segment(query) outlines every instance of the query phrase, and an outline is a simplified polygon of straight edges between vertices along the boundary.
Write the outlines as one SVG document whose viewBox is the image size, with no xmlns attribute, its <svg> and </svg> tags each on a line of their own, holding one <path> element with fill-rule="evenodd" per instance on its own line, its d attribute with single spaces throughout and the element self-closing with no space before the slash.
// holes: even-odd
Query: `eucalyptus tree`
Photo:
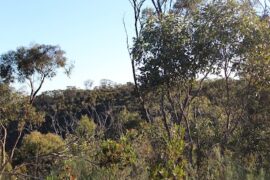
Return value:
<svg viewBox="0 0 270 180">
<path fill-rule="evenodd" d="M 253 87 L 250 87 L 257 84 L 269 86 L 269 73 L 270 69 L 269 64 L 269 37 L 270 39 L 269 23 L 266 19 L 262 19 L 255 9 L 247 3 L 243 3 L 235 1 L 225 1 L 226 3 L 222 1 L 214 1 L 214 2 L 205 6 L 201 12 L 199 18 L 199 22 L 203 22 L 203 26 L 199 26 L 198 30 L 204 32 L 208 35 L 207 39 L 211 42 L 208 47 L 211 51 L 211 60 L 215 63 L 214 74 L 224 79 L 224 95 L 221 106 L 223 107 L 225 119 L 224 122 L 224 135 L 221 141 L 221 145 L 226 146 L 229 142 L 230 137 L 232 136 L 237 129 L 240 123 L 239 121 L 244 119 L 244 112 L 246 109 L 246 99 L 251 95 L 249 90 Z M 238 88 L 242 88 L 242 91 L 246 92 L 246 96 L 241 100 L 242 104 L 236 103 L 234 98 L 235 94 L 234 94 L 232 81 L 237 79 L 245 81 L 244 85 L 240 86 L 239 84 Z M 241 109 L 238 111 L 235 109 Z"/>
<path fill-rule="evenodd" d="M 184 125 L 186 127 L 187 137 L 190 147 L 190 162 L 192 162 L 192 146 L 193 142 L 189 120 L 187 116 L 189 104 L 192 100 L 199 92 L 202 86 L 203 81 L 212 70 L 214 63 L 208 58 L 209 54 L 207 47 L 207 35 L 197 30 L 195 26 L 200 2 L 194 2 L 193 6 L 180 6 L 180 0 L 173 5 L 168 6 L 168 2 L 162 1 L 152 1 L 153 8 L 149 8 L 143 11 L 141 19 L 142 24 L 139 35 L 134 41 L 132 52 L 133 58 L 135 59 L 137 76 L 139 86 L 142 92 L 146 94 L 150 93 L 149 105 L 155 99 L 159 102 L 159 108 L 152 113 L 161 117 L 164 127 L 170 140 L 171 134 L 171 128 L 173 123 Z M 196 81 L 200 74 L 203 76 L 199 82 Z"/>
<path fill-rule="evenodd" d="M 167 131 L 168 136 L 170 136 L 170 127 L 172 123 L 182 124 L 186 127 L 188 141 L 191 146 L 189 153 L 192 153 L 192 147 L 193 141 L 188 114 L 190 110 L 190 104 L 195 97 L 199 95 L 204 81 L 210 75 L 214 75 L 225 79 L 225 84 L 224 111 L 226 118 L 224 128 L 224 136 L 220 142 L 226 145 L 230 135 L 237 127 L 239 118 L 241 119 L 242 113 L 234 114 L 235 103 L 233 101 L 230 83 L 231 79 L 238 79 L 247 76 L 266 78 L 269 71 L 269 50 L 267 42 L 269 38 L 269 25 L 266 20 L 262 20 L 253 7 L 249 3 L 231 0 L 226 1 L 198 1 L 193 4 L 185 5 L 184 1 L 177 1 L 171 10 L 166 10 L 166 1 L 152 1 L 153 5 L 152 9 L 145 11 L 141 19 L 142 25 L 140 29 L 138 37 L 135 38 L 132 50 L 132 55 L 135 60 L 138 84 L 141 90 L 145 90 L 151 93 L 151 100 L 158 97 L 160 98 L 160 110 L 155 114 L 160 114 Z M 252 71 L 248 70 L 255 65 L 257 67 Z M 192 164 L 192 159 L 190 154 L 190 161 Z M 262 72 L 265 76 L 261 76 Z M 267 80 L 262 81 L 267 83 Z"/>
<path fill-rule="evenodd" d="M 10 51 L 0 56 L 0 71 L 1 69 L 0 77 L 2 82 L 10 83 L 16 81 L 20 83 L 28 83 L 31 91 L 29 99 L 29 103 L 32 104 L 36 96 L 42 87 L 46 79 L 51 79 L 56 76 L 58 70 L 63 68 L 67 75 L 70 75 L 73 66 L 68 64 L 67 59 L 65 56 L 65 52 L 58 46 L 35 44 L 29 47 L 20 47 L 14 51 Z"/>
</svg>

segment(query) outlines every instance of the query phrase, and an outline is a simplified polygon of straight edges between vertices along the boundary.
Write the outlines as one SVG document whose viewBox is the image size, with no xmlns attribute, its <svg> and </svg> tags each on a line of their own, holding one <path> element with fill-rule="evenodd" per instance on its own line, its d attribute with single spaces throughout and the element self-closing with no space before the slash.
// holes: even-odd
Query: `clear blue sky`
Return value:
<svg viewBox="0 0 270 180">
<path fill-rule="evenodd" d="M 4 53 L 10 50 L 14 50 L 19 46 L 28 46 L 32 43 L 60 45 L 62 49 L 66 51 L 66 55 L 70 60 L 75 62 L 75 67 L 70 79 L 59 73 L 51 82 L 46 82 L 42 90 L 64 89 L 68 86 L 72 86 L 83 87 L 83 82 L 88 79 L 92 79 L 98 84 L 100 79 L 104 78 L 112 80 L 119 83 L 124 83 L 132 80 L 132 76 L 130 62 L 126 46 L 126 38 L 122 22 L 123 17 L 125 16 L 128 31 L 132 34 L 132 9 L 128 0 L 40 0 L 0 0 L 0 20 L 1 24 L 0 33 L 0 54 Z"/>
</svg>

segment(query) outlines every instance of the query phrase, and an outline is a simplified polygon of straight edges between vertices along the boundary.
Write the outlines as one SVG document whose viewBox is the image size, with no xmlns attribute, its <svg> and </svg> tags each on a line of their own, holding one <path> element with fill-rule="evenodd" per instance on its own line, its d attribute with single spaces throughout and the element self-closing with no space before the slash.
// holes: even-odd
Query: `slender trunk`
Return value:
<svg viewBox="0 0 270 180">
<path fill-rule="evenodd" d="M 190 164 L 194 165 L 193 164 L 193 141 L 191 133 L 190 125 L 188 120 L 186 116 L 184 114 L 184 120 L 186 125 L 189 142 L 189 149 L 188 147 L 189 151 L 188 149 L 189 155 L 189 160 Z"/>
<path fill-rule="evenodd" d="M 171 106 L 172 110 L 172 114 L 171 112 L 174 122 L 174 123 L 179 122 L 179 118 L 175 107 L 175 103 L 174 103 L 172 98 L 171 95 L 169 88 L 168 87 L 167 93 L 167 97 Z"/>
<path fill-rule="evenodd" d="M 193 140 L 192 138 L 190 126 L 188 118 L 186 115 L 187 107 L 189 106 L 190 102 L 190 98 L 191 88 L 190 88 L 187 93 L 183 103 L 180 103 L 180 111 L 181 113 L 180 120 L 179 124 L 183 119 L 184 121 L 186 129 L 186 132 L 188 137 L 189 145 L 188 151 L 189 163 L 193 165 Z"/>
<path fill-rule="evenodd" d="M 37 149 L 35 160 L 35 167 L 34 176 L 37 177 L 38 177 L 38 151 Z"/>
<path fill-rule="evenodd" d="M 6 162 L 5 148 L 6 144 L 7 133 L 7 129 L 3 126 L 2 126 L 4 133 L 4 134 L 1 146 L 1 152 L 2 150 L 1 155 L 2 153 L 1 162 L 1 166 L 5 166 L 4 165 Z"/>
<path fill-rule="evenodd" d="M 12 149 L 11 154 L 9 159 L 11 160 L 9 161 L 12 161 L 14 154 L 15 150 L 17 147 L 17 145 L 22 135 L 22 129 L 21 131 L 20 129 L 19 134 Z"/>
<path fill-rule="evenodd" d="M 131 61 L 133 78 L 135 86 L 135 91 L 137 96 L 138 96 L 143 110 L 144 116 L 147 120 L 148 122 L 152 122 L 152 119 L 149 112 L 147 108 L 146 109 L 145 101 L 140 91 L 137 78 L 136 75 L 136 67 L 135 62 L 136 64 L 136 59 L 133 57 L 131 51 L 130 53 L 129 40 L 127 31 L 124 20 L 123 22 L 126 34 L 126 39 L 127 47 Z M 142 7 L 145 1 L 146 0 L 139 0 L 141 1 L 134 0 L 130 0 L 130 2 L 133 8 L 134 18 L 134 26 L 136 38 L 137 40 L 139 37 L 139 32 L 142 25 L 141 26 L 140 18 Z"/>
<path fill-rule="evenodd" d="M 140 100 L 141 105 L 145 115 L 144 114 L 145 118 L 146 116 L 147 122 L 152 122 L 152 119 L 147 108 L 146 107 L 144 98 L 143 98 L 139 89 L 137 80 L 135 66 L 135 62 L 133 58 L 132 60 L 132 66 L 133 76 L 135 87 L 136 94 L 137 94 Z"/>
<path fill-rule="evenodd" d="M 171 136 L 169 127 L 167 122 L 166 113 L 164 107 L 165 109 L 164 104 L 164 93 L 162 92 L 160 103 L 161 103 L 160 109 L 161 107 L 162 118 L 163 124 L 166 130 L 169 140 L 171 139 Z"/>
<path fill-rule="evenodd" d="M 40 90 L 45 80 L 46 76 L 47 75 L 43 75 L 41 79 L 40 83 L 37 89 L 35 91 L 34 88 L 33 83 L 30 79 L 31 91 L 30 99 L 29 103 L 32 105 L 35 99 L 37 94 Z"/>
<path fill-rule="evenodd" d="M 8 162 L 6 159 L 5 148 L 6 150 L 6 145 L 7 131 L 6 127 L 5 127 L 2 125 L 1 125 L 4 132 L 4 135 L 2 140 L 1 147 L 2 153 L 1 151 L 2 158 L 0 172 L 0 179 L 1 179 L 3 174 L 5 170 L 5 168 Z"/>
<path fill-rule="evenodd" d="M 229 65 L 227 59 L 225 62 L 224 72 L 225 78 L 225 83 L 226 99 L 225 107 L 226 121 L 226 127 L 224 136 L 223 141 L 221 145 L 221 154 L 224 154 L 226 144 L 227 144 L 229 136 L 230 128 L 231 115 L 230 98 L 230 94 L 229 79 L 230 73 L 228 71 Z"/>
</svg>

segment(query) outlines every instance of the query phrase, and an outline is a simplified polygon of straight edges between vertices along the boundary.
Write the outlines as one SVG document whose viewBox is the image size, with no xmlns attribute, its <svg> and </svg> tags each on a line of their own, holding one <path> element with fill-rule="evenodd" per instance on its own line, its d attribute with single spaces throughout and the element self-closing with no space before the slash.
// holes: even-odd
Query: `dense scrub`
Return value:
<svg viewBox="0 0 270 180">
<path fill-rule="evenodd" d="M 91 90 L 72 89 L 44 93 L 37 97 L 35 104 L 35 110 L 45 113 L 45 121 L 24 136 L 16 151 L 14 159 L 4 172 L 20 177 L 37 177 L 53 179 L 72 177 L 83 179 L 109 178 L 122 179 L 174 178 L 178 179 L 185 178 L 215 179 L 220 178 L 254 179 L 259 176 L 265 179 L 269 178 L 270 161 L 269 156 L 269 134 L 270 130 L 269 117 L 270 89 L 266 88 L 257 89 L 253 87 L 247 92 L 242 90 L 243 82 L 236 80 L 231 80 L 232 94 L 232 104 L 233 108 L 231 125 L 234 129 L 227 135 L 227 142 L 224 142 L 224 138 L 226 126 L 226 113 L 223 101 L 226 94 L 223 90 L 224 80 L 208 80 L 200 93 L 191 104 L 188 116 L 191 134 L 194 144 L 188 143 L 189 136 L 183 125 L 168 124 L 171 133 L 169 138 L 162 121 L 162 114 L 158 108 L 160 102 L 149 93 L 150 100 L 146 102 L 151 110 L 151 115 L 154 121 L 148 124 L 143 117 L 138 100 L 134 94 L 134 86 L 130 84 L 113 87 L 102 87 Z M 165 100 L 165 104 L 170 112 L 170 102 Z M 10 153 L 11 149 L 7 149 L 7 153 Z M 96 113 L 91 113 L 94 108 Z M 42 134 L 34 130 L 40 130 Z"/>
</svg>

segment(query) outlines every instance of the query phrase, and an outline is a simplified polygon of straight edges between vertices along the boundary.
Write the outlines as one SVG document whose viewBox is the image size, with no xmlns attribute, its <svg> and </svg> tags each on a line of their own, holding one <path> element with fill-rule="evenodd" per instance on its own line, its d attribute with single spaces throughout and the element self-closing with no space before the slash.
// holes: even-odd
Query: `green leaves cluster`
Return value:
<svg viewBox="0 0 270 180">
<path fill-rule="evenodd" d="M 135 163 L 136 159 L 136 155 L 132 147 L 129 143 L 125 137 L 122 137 L 119 142 L 118 142 L 111 140 L 107 140 L 101 143 L 101 150 L 100 155 L 101 161 L 100 159 L 101 166 L 108 166 L 119 165 L 121 169 L 121 167 L 130 166 Z"/>
<path fill-rule="evenodd" d="M 25 136 L 23 140 L 23 144 L 21 148 L 20 149 L 22 155 L 26 158 L 34 158 L 37 156 L 47 156 L 52 154 L 53 153 L 57 153 L 63 151 L 65 148 L 65 144 L 61 137 L 51 133 L 46 134 L 42 134 L 39 132 L 35 131 L 30 134 Z"/>
<path fill-rule="evenodd" d="M 40 79 L 44 76 L 50 79 L 56 75 L 56 70 L 59 68 L 66 68 L 67 60 L 65 56 L 64 57 L 65 52 L 58 47 L 60 46 L 44 45 L 35 44 L 30 47 L 20 47 L 15 51 L 11 51 L 7 53 L 2 55 L 1 58 L 0 65 L 2 74 L 1 75 L 2 80 L 6 82 L 14 81 L 16 79 L 22 82 L 30 78 L 33 74 L 37 74 L 41 76 Z"/>
<path fill-rule="evenodd" d="M 228 74 L 240 76 L 253 76 L 259 83 L 260 79 L 266 78 L 264 82 L 267 82 L 269 62 L 269 51 L 268 42 L 270 37 L 269 30 L 269 22 L 259 17 L 253 8 L 248 3 L 231 0 L 229 1 L 216 1 L 197 4 L 197 10 L 185 15 L 175 12 L 166 13 L 161 15 L 153 14 L 145 17 L 145 22 L 142 27 L 139 37 L 135 39 L 132 54 L 137 64 L 138 79 L 141 85 L 151 86 L 176 84 L 191 79 L 196 79 L 201 75 L 209 74 L 220 75 L 224 74 L 224 68 L 229 69 Z"/>
<path fill-rule="evenodd" d="M 172 132 L 172 136 L 170 140 L 165 136 L 163 140 L 164 140 L 164 146 L 155 162 L 153 164 L 151 171 L 151 176 L 155 179 L 183 179 L 186 175 L 185 171 L 186 161 L 184 156 L 185 141 L 184 143 L 183 137 L 184 133 L 184 129 L 179 126 L 174 126 Z"/>
</svg>

